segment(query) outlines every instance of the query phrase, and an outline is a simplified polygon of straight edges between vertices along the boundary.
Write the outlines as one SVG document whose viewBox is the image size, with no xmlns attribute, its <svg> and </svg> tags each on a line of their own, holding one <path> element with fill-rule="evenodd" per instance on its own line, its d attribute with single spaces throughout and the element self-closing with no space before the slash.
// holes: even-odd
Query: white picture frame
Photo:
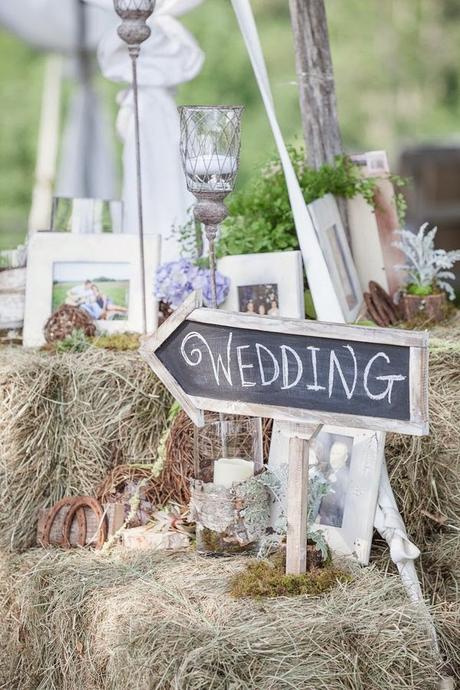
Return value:
<svg viewBox="0 0 460 690">
<path fill-rule="evenodd" d="M 305 319 L 305 314 L 302 257 L 300 251 L 287 251 L 227 256 L 218 260 L 217 267 L 220 273 L 230 278 L 230 288 L 228 296 L 220 308 L 227 311 L 240 312 L 248 312 L 247 304 L 251 297 L 255 313 L 259 313 L 259 307 L 263 308 L 263 313 L 267 315 L 288 317 L 298 319 Z M 275 299 L 271 300 L 272 295 Z"/>
<path fill-rule="evenodd" d="M 367 565 L 369 560 L 381 473 L 384 460 L 384 435 L 378 432 L 329 425 L 325 424 L 312 444 L 310 451 L 310 478 L 309 505 L 314 512 L 314 522 L 309 526 L 312 531 L 321 531 L 333 554 L 354 559 L 361 564 Z M 268 467 L 278 475 L 287 475 L 287 449 L 286 438 L 279 424 L 274 423 Z M 345 466 L 334 470 L 329 460 L 329 470 L 325 465 L 325 456 L 335 443 L 343 444 L 348 450 Z M 318 465 L 321 473 L 331 486 L 340 486 L 340 492 L 334 489 L 322 497 L 319 506 L 312 505 L 315 501 L 314 478 L 318 476 Z M 276 525 L 282 506 L 273 503 L 272 510 L 272 528 Z M 336 481 L 330 483 L 331 475 L 335 471 Z"/>
<path fill-rule="evenodd" d="M 43 329 L 46 322 L 53 312 L 53 282 L 56 276 L 56 271 L 77 273 L 81 264 L 81 278 L 77 282 L 83 283 L 87 278 L 92 279 L 92 268 L 104 268 L 104 273 L 123 275 L 123 284 L 127 282 L 126 293 L 126 317 L 122 313 L 120 320 L 100 320 L 94 318 L 97 332 L 142 332 L 142 295 L 139 253 L 139 239 L 137 235 L 123 234 L 77 234 L 50 232 L 36 232 L 29 242 L 26 285 L 23 344 L 27 347 L 39 347 L 45 344 Z M 156 330 L 158 318 L 158 306 L 153 294 L 154 275 L 160 261 L 160 239 L 155 236 L 144 237 L 146 284 L 147 332 Z"/>
<path fill-rule="evenodd" d="M 329 271 L 345 323 L 352 323 L 356 321 L 363 310 L 364 299 L 360 281 L 343 226 L 335 199 L 330 193 L 311 203 L 308 207 L 325 261 Z"/>
</svg>

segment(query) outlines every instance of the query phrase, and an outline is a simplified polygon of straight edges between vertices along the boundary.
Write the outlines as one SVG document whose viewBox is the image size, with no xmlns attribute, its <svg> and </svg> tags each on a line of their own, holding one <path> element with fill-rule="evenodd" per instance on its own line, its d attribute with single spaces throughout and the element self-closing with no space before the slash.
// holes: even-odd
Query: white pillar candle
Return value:
<svg viewBox="0 0 460 690">
<path fill-rule="evenodd" d="M 254 462 L 246 460 L 243 458 L 221 458 L 214 462 L 214 475 L 213 480 L 215 484 L 229 488 L 235 483 L 244 481 L 255 475 L 254 474 Z"/>
<path fill-rule="evenodd" d="M 201 176 L 228 175 L 234 173 L 237 168 L 235 157 L 218 154 L 204 154 L 193 158 L 191 158 L 186 161 L 186 170 L 189 175 Z"/>
</svg>

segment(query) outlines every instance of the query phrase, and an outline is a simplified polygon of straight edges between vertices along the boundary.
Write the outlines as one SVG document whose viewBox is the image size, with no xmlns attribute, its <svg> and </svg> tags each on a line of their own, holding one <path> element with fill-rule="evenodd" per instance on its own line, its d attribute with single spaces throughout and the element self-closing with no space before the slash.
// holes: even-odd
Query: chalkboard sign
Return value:
<svg viewBox="0 0 460 690">
<path fill-rule="evenodd" d="M 424 434 L 428 429 L 427 394 L 427 335 L 411 331 L 357 327 L 266 317 L 199 308 L 193 300 L 189 300 L 152 336 L 143 343 L 142 352 L 160 378 L 185 407 L 197 423 L 201 422 L 200 410 L 210 410 L 270 417 L 286 421 L 303 422 L 307 420 L 380 430 Z"/>
</svg>

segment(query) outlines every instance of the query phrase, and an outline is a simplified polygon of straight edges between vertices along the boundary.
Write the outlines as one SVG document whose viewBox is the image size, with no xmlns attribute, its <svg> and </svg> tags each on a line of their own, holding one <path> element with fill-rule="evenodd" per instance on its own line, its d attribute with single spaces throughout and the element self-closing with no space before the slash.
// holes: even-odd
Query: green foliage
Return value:
<svg viewBox="0 0 460 690">
<path fill-rule="evenodd" d="M 231 582 L 230 594 L 237 598 L 250 597 L 254 598 L 303 595 L 316 596 L 324 594 L 329 591 L 339 583 L 345 583 L 351 580 L 351 575 L 330 565 L 323 568 L 313 570 L 301 575 L 286 575 L 281 562 L 273 563 L 269 561 L 251 561 L 243 572 L 235 575 Z"/>
<path fill-rule="evenodd" d="M 425 285 L 421 285 L 413 283 L 406 286 L 406 292 L 409 294 L 419 296 L 427 296 L 433 294 L 434 289 L 432 284 Z"/>
<path fill-rule="evenodd" d="M 224 222 L 218 248 L 218 255 L 257 253 L 298 249 L 299 247 L 283 171 L 278 159 L 272 159 L 244 190 L 234 194 L 229 201 L 229 218 Z M 346 156 L 338 156 L 333 165 L 324 165 L 316 171 L 306 165 L 304 151 L 300 148 L 290 147 L 290 155 L 307 204 L 330 193 L 337 197 L 348 198 L 361 194 L 370 205 L 374 206 L 374 196 L 376 185 L 376 178 L 362 178 L 356 165 Z"/>
<path fill-rule="evenodd" d="M 54 348 L 57 353 L 74 352 L 85 352 L 90 346 L 89 340 L 82 329 L 74 329 L 71 334 L 66 336 L 63 340 L 56 342 Z"/>
</svg>

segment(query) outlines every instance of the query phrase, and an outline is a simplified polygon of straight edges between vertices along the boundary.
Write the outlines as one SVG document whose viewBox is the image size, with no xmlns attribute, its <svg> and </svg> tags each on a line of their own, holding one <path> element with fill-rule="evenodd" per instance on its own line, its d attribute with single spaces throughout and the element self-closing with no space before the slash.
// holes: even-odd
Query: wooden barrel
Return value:
<svg viewBox="0 0 460 690">
<path fill-rule="evenodd" d="M 20 268 L 15 268 L 0 270 L 0 330 L 22 328 L 24 317 L 25 291 L 26 275 L 26 268 L 22 267 Z"/>
</svg>

